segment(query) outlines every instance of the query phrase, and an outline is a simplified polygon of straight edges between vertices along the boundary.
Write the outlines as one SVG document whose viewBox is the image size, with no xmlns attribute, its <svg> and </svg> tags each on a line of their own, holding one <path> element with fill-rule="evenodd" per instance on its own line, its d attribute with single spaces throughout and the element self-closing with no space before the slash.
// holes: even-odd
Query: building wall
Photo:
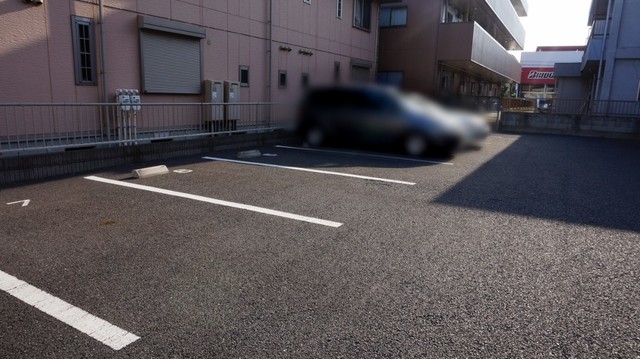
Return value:
<svg viewBox="0 0 640 359">
<path fill-rule="evenodd" d="M 601 87 L 597 97 L 601 100 L 628 101 L 636 101 L 640 84 L 640 36 L 640 24 L 637 20 L 640 15 L 640 2 L 635 0 L 618 0 L 613 3 L 609 35 L 607 39 L 605 54 L 605 63 L 603 75 L 601 79 Z"/>
<path fill-rule="evenodd" d="M 97 18 L 97 8 L 89 4 L 73 1 L 47 4 L 36 7 L 17 1 L 2 1 L 0 5 L 0 73 L 0 101 L 51 102 L 75 102 L 96 101 L 99 89 L 95 86 L 75 86 L 72 48 L 70 15 L 75 14 L 82 16 Z"/>
<path fill-rule="evenodd" d="M 555 76 L 549 80 L 541 79 L 529 79 L 528 76 L 532 70 L 554 73 L 554 65 L 558 64 L 577 63 L 581 62 L 584 52 L 584 47 L 576 46 L 567 46 L 565 50 L 554 49 L 554 47 L 542 47 L 543 51 L 527 52 L 521 53 L 522 76 L 520 84 L 520 96 L 526 98 L 543 98 L 550 99 L 560 95 L 562 90 L 563 95 L 578 96 L 583 93 L 584 85 L 579 85 L 579 80 L 575 80 L 568 77 L 560 79 Z M 544 49 L 553 49 L 553 51 L 548 51 Z"/>
<path fill-rule="evenodd" d="M 516 43 L 516 39 L 502 41 L 498 44 L 492 34 L 496 33 L 502 36 L 509 36 L 509 31 L 519 32 L 517 24 L 521 27 L 510 0 L 475 0 L 459 1 L 455 3 L 467 12 L 447 25 L 442 23 L 446 10 L 443 0 L 402 0 L 383 7 L 406 7 L 408 11 L 407 26 L 384 28 L 380 30 L 379 72 L 403 72 L 402 87 L 407 90 L 420 92 L 433 96 L 464 95 L 487 96 L 500 94 L 500 78 L 509 83 L 514 80 L 505 80 L 505 74 L 498 71 L 516 68 L 516 71 L 506 71 L 518 74 L 520 69 L 517 61 L 501 44 Z M 480 8 L 484 9 L 475 13 L 474 17 L 492 31 L 482 30 L 475 31 L 476 26 L 469 14 Z M 499 15 L 512 14 L 516 20 L 503 22 Z M 498 63 L 506 65 L 492 71 L 490 65 Z M 498 2 L 500 11 L 492 12 L 495 7 Z"/>
<path fill-rule="evenodd" d="M 557 98 L 568 100 L 584 99 L 588 97 L 590 89 L 589 83 L 580 77 L 558 77 L 556 85 L 556 94 Z"/>
<path fill-rule="evenodd" d="M 615 59 L 616 63 L 613 70 L 611 85 L 608 95 L 610 100 L 621 101 L 637 101 L 640 84 L 640 59 Z"/>
<path fill-rule="evenodd" d="M 437 49 L 437 28 L 440 22 L 442 5 L 440 1 L 419 1 L 403 0 L 399 3 L 388 6 L 408 7 L 407 27 L 385 28 L 380 31 L 380 47 L 379 58 L 381 71 L 399 71 L 404 73 L 404 82 L 403 87 L 408 90 L 426 93 L 433 93 L 435 86 L 437 67 L 437 61 L 436 57 Z"/>
<path fill-rule="evenodd" d="M 202 27 L 206 30 L 206 38 L 200 41 L 202 56 L 202 79 L 239 81 L 239 65 L 249 66 L 250 86 L 241 88 L 241 101 L 267 101 L 269 97 L 268 79 L 269 25 L 269 0 L 105 0 L 105 47 L 108 93 L 111 100 L 117 88 L 141 88 L 139 33 L 137 18 L 139 14 L 152 16 Z M 42 6 L 34 6 L 17 1 L 0 1 L 0 102 L 102 102 L 100 75 L 97 85 L 75 85 L 73 56 L 71 16 L 75 15 L 93 19 L 95 24 L 96 61 L 100 62 L 98 21 L 99 17 L 98 0 L 46 0 Z M 309 5 L 300 0 L 273 0 L 273 39 L 272 90 L 274 101 L 287 100 L 301 91 L 301 72 L 308 72 L 311 85 L 333 80 L 334 62 L 340 61 L 341 79 L 346 81 L 351 77 L 351 61 L 371 64 L 371 79 L 375 72 L 378 29 L 378 4 L 374 2 L 371 17 L 371 32 L 353 27 L 354 0 L 345 0 L 342 19 L 336 18 L 336 0 L 313 0 Z M 201 102 L 203 95 L 143 94 L 142 102 Z M 288 84 L 286 89 L 279 89 L 277 81 L 278 70 L 287 70 Z M 297 53 L 301 48 L 313 52 L 312 57 Z M 281 44 L 292 48 L 291 52 L 279 51 Z"/>
<path fill-rule="evenodd" d="M 521 54 L 520 62 L 523 67 L 553 67 L 555 63 L 573 63 L 580 62 L 584 53 L 584 49 L 577 46 L 569 50 L 547 51 L 523 52 Z M 581 48 L 578 50 L 574 49 L 576 48 Z"/>
</svg>

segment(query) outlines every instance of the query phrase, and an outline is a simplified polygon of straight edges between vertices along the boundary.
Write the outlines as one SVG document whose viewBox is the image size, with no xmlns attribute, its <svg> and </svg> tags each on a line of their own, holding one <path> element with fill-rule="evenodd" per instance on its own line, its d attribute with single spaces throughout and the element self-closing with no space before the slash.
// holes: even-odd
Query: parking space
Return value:
<svg viewBox="0 0 640 359">
<path fill-rule="evenodd" d="M 166 162 L 170 174 L 140 179 L 130 178 L 131 167 L 0 191 L 0 357 L 138 357 L 328 357 L 467 356 L 628 355 L 640 352 L 639 332 L 636 323 L 640 301 L 640 228 L 639 145 L 629 142 L 549 136 L 490 135 L 482 149 L 466 151 L 450 159 L 424 159 L 340 149 L 313 150 L 291 146 L 262 147 L 260 157 L 242 158 L 230 151 Z M 65 322 L 55 304 L 84 310 L 80 322 Z"/>
</svg>

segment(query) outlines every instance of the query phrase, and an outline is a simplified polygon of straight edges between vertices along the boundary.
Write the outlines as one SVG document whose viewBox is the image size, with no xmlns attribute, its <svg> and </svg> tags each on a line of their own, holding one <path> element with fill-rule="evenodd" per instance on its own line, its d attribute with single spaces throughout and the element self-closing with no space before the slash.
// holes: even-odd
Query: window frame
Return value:
<svg viewBox="0 0 640 359">
<path fill-rule="evenodd" d="M 241 65 L 239 67 L 239 75 L 238 80 L 240 84 L 241 87 L 250 87 L 250 70 L 249 66 Z M 242 75 L 243 71 L 246 71 L 246 80 L 248 81 L 244 82 L 241 80 L 243 80 Z"/>
<path fill-rule="evenodd" d="M 371 28 L 372 17 L 371 15 L 373 8 L 372 3 L 374 2 L 371 0 L 354 0 L 353 13 L 353 27 L 359 29 L 363 31 L 370 32 Z M 357 9 L 358 3 L 362 4 L 361 5 L 361 10 L 359 15 Z M 362 16 L 361 17 L 360 24 L 357 24 L 356 21 L 358 15 Z M 365 21 L 365 13 L 368 18 L 368 25 L 366 25 L 367 21 Z M 369 11 L 367 12 L 367 6 Z"/>
<path fill-rule="evenodd" d="M 97 85 L 96 53 L 95 34 L 94 22 L 92 19 L 73 15 L 71 16 L 72 32 L 73 52 L 75 83 L 77 85 Z M 81 56 L 83 55 L 80 43 L 80 30 L 79 26 L 87 26 L 88 31 L 89 53 L 88 53 L 90 64 L 90 70 L 89 73 L 92 79 L 85 79 L 84 76 Z"/>
<path fill-rule="evenodd" d="M 407 27 L 408 25 L 408 15 L 409 15 L 407 6 L 400 6 L 396 7 L 385 7 L 380 9 L 379 24 L 378 23 L 379 28 L 396 28 Z M 394 11 L 398 11 L 400 10 L 404 10 L 406 14 L 404 24 L 396 25 L 391 25 L 391 22 L 393 18 L 393 13 Z M 385 9 L 389 10 L 389 25 L 383 26 L 382 18 L 383 10 L 386 10 Z"/>
<path fill-rule="evenodd" d="M 287 87 L 287 71 L 285 70 L 279 70 L 278 73 L 278 88 L 281 89 L 286 89 Z M 284 82 L 282 80 L 284 79 Z M 283 77 L 281 76 L 284 76 L 284 78 Z"/>
</svg>

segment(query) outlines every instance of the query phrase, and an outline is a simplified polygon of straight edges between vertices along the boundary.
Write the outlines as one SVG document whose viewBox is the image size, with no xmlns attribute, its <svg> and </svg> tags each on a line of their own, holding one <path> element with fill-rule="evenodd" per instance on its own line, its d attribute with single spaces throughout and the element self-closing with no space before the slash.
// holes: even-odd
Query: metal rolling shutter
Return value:
<svg viewBox="0 0 640 359">
<path fill-rule="evenodd" d="M 144 93 L 201 94 L 201 51 L 199 38 L 164 32 L 149 30 L 140 30 L 142 85 Z"/>
</svg>

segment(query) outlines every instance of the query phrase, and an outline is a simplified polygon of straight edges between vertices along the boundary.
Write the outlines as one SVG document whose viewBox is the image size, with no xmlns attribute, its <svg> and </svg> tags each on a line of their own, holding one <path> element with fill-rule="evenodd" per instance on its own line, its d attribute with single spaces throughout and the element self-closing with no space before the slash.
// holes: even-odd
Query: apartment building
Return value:
<svg viewBox="0 0 640 359">
<path fill-rule="evenodd" d="M 640 15 L 640 1 L 634 0 L 592 0 L 588 23 L 591 27 L 591 31 L 585 52 L 581 62 L 570 64 L 556 64 L 556 71 L 558 75 L 558 97 L 566 99 L 589 99 L 597 101 L 617 101 L 640 102 L 640 35 L 640 24 L 637 20 Z"/>
<path fill-rule="evenodd" d="M 355 80 L 372 80 L 376 69 L 377 55 L 379 5 L 383 0 L 6 0 L 0 2 L 0 102 L 90 103 L 95 102 L 113 102 L 116 89 L 140 89 L 143 102 L 201 102 L 205 100 L 203 85 L 205 80 L 238 82 L 241 101 L 281 101 L 297 94 L 305 86 L 326 82 Z"/>
<path fill-rule="evenodd" d="M 525 33 L 520 17 L 527 15 L 528 3 L 524 0 L 402 0 L 395 3 L 382 5 L 380 17 L 380 41 L 378 81 L 435 96 L 461 95 L 466 96 L 500 96 L 503 86 L 517 83 L 520 79 L 521 69 L 519 62 L 508 50 L 523 50 Z"/>
</svg>

